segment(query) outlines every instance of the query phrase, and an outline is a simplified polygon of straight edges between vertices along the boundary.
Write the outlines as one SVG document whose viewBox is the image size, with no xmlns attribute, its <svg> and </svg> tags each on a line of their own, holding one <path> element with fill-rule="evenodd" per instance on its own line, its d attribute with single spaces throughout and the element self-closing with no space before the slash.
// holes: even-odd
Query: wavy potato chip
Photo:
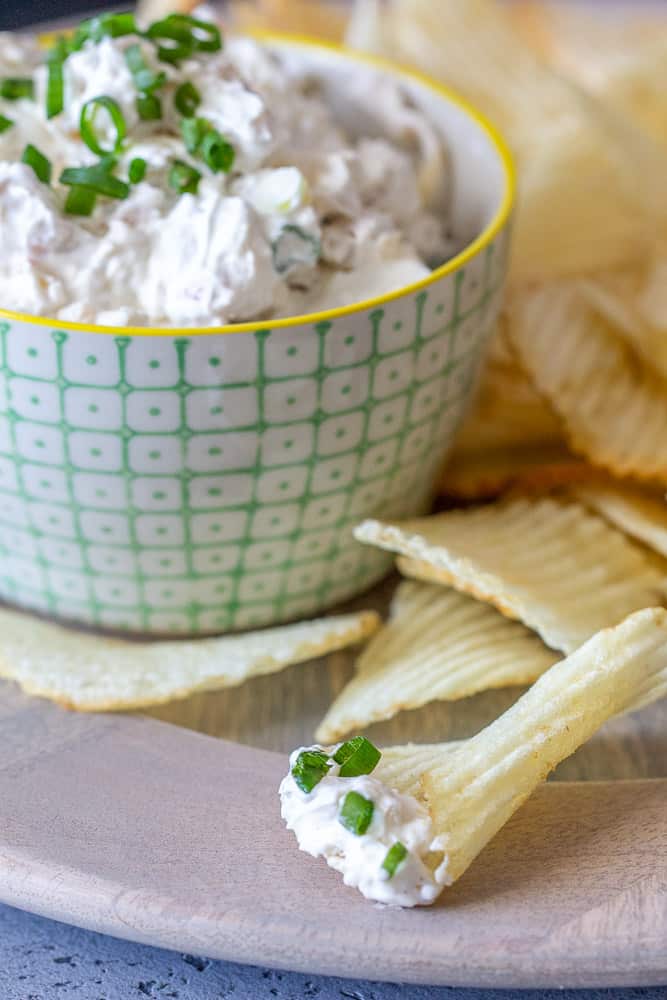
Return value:
<svg viewBox="0 0 667 1000">
<path fill-rule="evenodd" d="M 348 40 L 354 45 L 409 63 L 458 90 L 485 112 L 505 133 L 516 157 L 519 176 L 519 196 L 513 243 L 512 274 L 515 279 L 541 279 L 626 264 L 651 251 L 656 227 L 667 220 L 664 150 L 626 120 L 556 73 L 529 49 L 504 5 L 487 0 L 396 0 L 381 5 L 374 0 L 358 0 L 356 12 L 348 28 Z"/>
<path fill-rule="evenodd" d="M 523 625 L 505 618 L 492 608 L 450 588 L 409 581 L 400 584 L 394 597 L 389 621 L 376 635 L 358 658 L 355 676 L 331 705 L 316 734 L 318 742 L 333 743 L 353 729 L 360 730 L 374 722 L 391 718 L 401 710 L 416 708 L 436 700 L 456 700 L 486 689 L 531 683 L 559 658 Z"/>
<path fill-rule="evenodd" d="M 667 485 L 667 382 L 643 364 L 608 322 L 592 309 L 575 282 L 553 284 L 521 291 L 511 297 L 509 308 L 509 335 L 521 363 L 561 419 L 570 448 L 616 474 Z"/>
<path fill-rule="evenodd" d="M 568 491 L 579 501 L 595 511 L 627 534 L 637 539 L 667 558 L 667 502 L 664 497 L 652 495 L 637 487 L 620 484 L 591 482 L 574 486 Z"/>
<path fill-rule="evenodd" d="M 663 603 L 666 592 L 666 580 L 647 555 L 618 531 L 579 504 L 550 498 L 526 498 L 392 524 L 367 519 L 355 531 L 356 539 L 406 556 L 398 562 L 400 571 L 412 577 L 446 584 L 496 606 L 500 611 L 534 629 L 550 647 L 570 653 L 601 628 L 616 624 L 634 610 Z"/>
<path fill-rule="evenodd" d="M 422 797 L 421 779 L 424 773 L 434 769 L 442 762 L 443 756 L 464 745 L 466 741 L 452 741 L 438 744 L 410 744 L 394 746 L 382 749 L 382 756 L 373 774 L 391 788 L 398 790 L 405 794 L 411 794 L 416 797 Z"/>
<path fill-rule="evenodd" d="M 66 707 L 82 711 L 104 711 L 129 709 L 164 703 L 203 690 L 214 690 L 238 685 L 252 677 L 276 672 L 286 667 L 362 641 L 378 629 L 380 621 L 376 612 L 363 612 L 217 638 L 139 643 L 75 631 L 0 607 L 0 677 L 16 681 L 26 693 L 49 698 Z"/>
<path fill-rule="evenodd" d="M 550 447 L 538 447 L 528 448 L 510 447 L 479 452 L 454 450 L 442 474 L 439 485 L 439 493 L 452 498 L 470 500 L 478 500 L 496 497 L 511 490 L 515 492 L 542 493 L 590 478 L 594 470 L 583 460 L 575 456 L 563 445 Z"/>
<path fill-rule="evenodd" d="M 413 763 L 409 781 L 414 788 L 414 772 L 424 759 L 429 765 L 421 779 L 422 794 L 430 811 L 436 834 L 443 836 L 448 875 L 454 881 L 460 877 L 475 857 L 554 768 L 594 734 L 608 718 L 661 698 L 667 691 L 667 612 L 661 608 L 649 608 L 635 613 L 615 627 L 598 632 L 570 656 L 551 667 L 515 704 L 486 728 L 454 750 L 441 752 L 437 763 L 428 760 L 427 750 Z"/>
</svg>

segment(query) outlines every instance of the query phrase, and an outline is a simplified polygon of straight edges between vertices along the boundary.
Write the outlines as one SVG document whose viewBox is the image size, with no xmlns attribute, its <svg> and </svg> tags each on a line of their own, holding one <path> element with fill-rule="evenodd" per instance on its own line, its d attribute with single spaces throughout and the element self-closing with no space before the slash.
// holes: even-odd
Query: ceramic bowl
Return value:
<svg viewBox="0 0 667 1000">
<path fill-rule="evenodd" d="M 420 282 L 386 296 L 316 315 L 208 329 L 117 329 L 84 326 L 0 311 L 0 599 L 68 620 L 138 633 L 201 634 L 275 623 L 317 613 L 368 588 L 388 570 L 390 556 L 354 542 L 351 528 L 365 516 L 416 516 L 429 506 L 435 479 L 465 411 L 497 312 L 505 276 L 513 187 L 511 163 L 503 143 L 482 118 L 455 95 L 422 78 L 345 51 L 299 40 L 273 37 L 267 44 L 289 51 L 293 62 L 317 73 L 333 102 L 340 100 L 340 81 L 354 73 L 358 86 L 372 88 L 378 73 L 392 72 L 439 129 L 451 153 L 454 228 L 469 241 L 464 251 Z"/>
</svg>

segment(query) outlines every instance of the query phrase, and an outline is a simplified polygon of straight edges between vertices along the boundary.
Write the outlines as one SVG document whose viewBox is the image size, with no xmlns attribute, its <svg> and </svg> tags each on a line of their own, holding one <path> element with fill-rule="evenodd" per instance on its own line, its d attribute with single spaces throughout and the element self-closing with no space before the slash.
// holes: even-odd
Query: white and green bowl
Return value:
<svg viewBox="0 0 667 1000">
<path fill-rule="evenodd" d="M 451 153 L 455 229 L 470 238 L 466 249 L 424 280 L 386 296 L 317 315 L 208 329 L 116 329 L 84 326 L 0 311 L 0 599 L 64 619 L 133 632 L 202 634 L 278 622 L 316 613 L 365 590 L 388 570 L 389 556 L 354 542 L 351 528 L 365 516 L 414 516 L 429 507 L 435 479 L 465 412 L 499 307 L 505 275 L 513 188 L 511 163 L 503 143 L 479 115 L 451 93 L 419 77 L 341 50 L 298 40 L 273 38 L 270 43 L 322 78 L 334 101 L 341 74 L 355 73 L 361 87 L 371 88 L 378 72 L 392 72 L 440 130 Z"/>
</svg>

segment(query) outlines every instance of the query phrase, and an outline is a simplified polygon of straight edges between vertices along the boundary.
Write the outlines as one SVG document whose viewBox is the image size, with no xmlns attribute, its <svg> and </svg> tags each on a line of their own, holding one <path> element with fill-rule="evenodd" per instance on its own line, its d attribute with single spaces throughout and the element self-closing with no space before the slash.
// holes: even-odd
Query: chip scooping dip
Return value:
<svg viewBox="0 0 667 1000">
<path fill-rule="evenodd" d="M 432 904 L 444 887 L 458 879 L 482 849 L 557 764 L 590 738 L 608 718 L 650 703 L 667 693 L 667 610 L 650 607 L 633 614 L 616 627 L 600 631 L 575 652 L 546 671 L 510 709 L 475 736 L 456 745 L 397 749 L 383 773 L 378 750 L 362 736 L 333 747 L 316 745 L 293 752 L 289 771 L 280 786 L 281 811 L 288 828 L 294 831 L 301 849 L 342 873 L 345 884 L 359 889 L 369 899 L 405 906 Z"/>
</svg>

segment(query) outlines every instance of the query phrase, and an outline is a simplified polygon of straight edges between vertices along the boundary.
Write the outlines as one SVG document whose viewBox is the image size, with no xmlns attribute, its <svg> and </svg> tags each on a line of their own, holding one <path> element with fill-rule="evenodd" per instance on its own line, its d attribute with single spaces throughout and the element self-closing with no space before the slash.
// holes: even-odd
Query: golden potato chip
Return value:
<svg viewBox="0 0 667 1000">
<path fill-rule="evenodd" d="M 357 539 L 408 557 L 399 561 L 399 569 L 411 577 L 445 583 L 495 606 L 510 618 L 517 618 L 537 632 L 550 647 L 569 653 L 600 629 L 617 623 L 634 610 L 662 603 L 666 593 L 664 576 L 642 550 L 582 505 L 549 497 L 537 499 L 522 498 L 467 510 L 460 510 L 392 524 L 367 519 L 354 531 Z"/>
<path fill-rule="evenodd" d="M 444 756 L 462 745 L 467 741 L 453 741 L 439 744 L 409 744 L 382 748 L 382 756 L 373 775 L 390 787 L 403 793 L 421 797 L 422 793 L 421 779 L 424 773 L 436 768 L 441 762 Z"/>
<path fill-rule="evenodd" d="M 232 4 L 231 11 L 235 28 L 241 31 L 270 31 L 294 33 L 336 41 L 342 40 L 345 29 L 345 16 L 338 6 L 330 2 L 307 0 L 240 0 Z"/>
<path fill-rule="evenodd" d="M 549 447 L 518 448 L 514 447 L 476 452 L 455 449 L 441 476 L 439 487 L 440 493 L 451 498 L 470 500 L 488 499 L 509 491 L 545 493 L 558 487 L 590 478 L 594 471 L 585 461 L 574 456 L 564 445 Z"/>
<path fill-rule="evenodd" d="M 410 63 L 464 94 L 504 131 L 516 156 L 519 176 L 519 200 L 514 232 L 512 277 L 536 280 L 594 269 L 619 266 L 650 252 L 657 227 L 667 221 L 667 191 L 664 184 L 665 151 L 626 120 L 554 72 L 527 47 L 505 5 L 486 0 L 391 0 L 386 4 L 360 1 L 347 33 L 352 44 Z"/>
<path fill-rule="evenodd" d="M 452 752 L 444 752 L 421 778 L 423 793 L 433 820 L 435 832 L 443 838 L 448 875 L 453 881 L 459 878 L 477 855 L 554 768 L 594 734 L 605 721 L 615 715 L 663 696 L 667 690 L 667 612 L 661 608 L 649 608 L 635 613 L 615 627 L 598 632 L 579 649 L 544 673 L 526 693 L 498 719 Z"/>
<path fill-rule="evenodd" d="M 252 677 L 276 672 L 289 665 L 311 659 L 364 640 L 380 627 L 379 616 L 373 612 L 363 612 L 217 638 L 139 643 L 78 632 L 7 609 L 0 608 L 0 676 L 17 682 L 26 693 L 47 697 L 67 707 L 83 711 L 121 710 L 163 703 L 187 696 L 193 692 L 235 686 Z"/>
<path fill-rule="evenodd" d="M 521 624 L 506 619 L 491 607 L 449 588 L 415 582 L 403 582 L 396 591 L 388 624 L 377 633 L 358 659 L 355 676 L 330 707 L 316 734 L 318 741 L 332 744 L 353 729 L 360 730 L 374 722 L 391 718 L 401 710 L 416 708 L 436 700 L 456 700 L 486 689 L 531 683 L 555 662 L 558 656 Z"/>
<path fill-rule="evenodd" d="M 590 482 L 573 486 L 570 491 L 577 499 L 598 513 L 627 534 L 639 540 L 663 556 L 667 557 L 667 503 L 664 496 L 653 495 L 637 487 L 624 484 Z"/>
<path fill-rule="evenodd" d="M 574 451 L 585 455 L 590 461 L 619 475 L 667 484 L 667 382 L 646 367 L 606 320 L 590 307 L 575 282 L 551 284 L 519 292 L 511 297 L 509 309 L 509 335 L 523 366 L 561 419 L 569 444 Z"/>
</svg>

